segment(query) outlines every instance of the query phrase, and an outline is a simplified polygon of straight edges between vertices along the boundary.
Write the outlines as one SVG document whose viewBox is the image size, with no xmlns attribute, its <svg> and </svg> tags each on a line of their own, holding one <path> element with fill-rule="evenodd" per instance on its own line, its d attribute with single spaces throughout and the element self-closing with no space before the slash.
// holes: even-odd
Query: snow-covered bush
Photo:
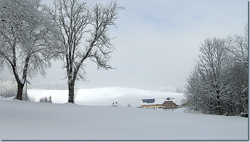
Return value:
<svg viewBox="0 0 250 142">
<path fill-rule="evenodd" d="M 35 98 L 33 97 L 28 96 L 28 101 L 33 102 L 35 102 Z"/>
<path fill-rule="evenodd" d="M 52 103 L 52 100 L 50 95 L 48 98 L 46 97 L 41 98 L 39 102 Z"/>
</svg>

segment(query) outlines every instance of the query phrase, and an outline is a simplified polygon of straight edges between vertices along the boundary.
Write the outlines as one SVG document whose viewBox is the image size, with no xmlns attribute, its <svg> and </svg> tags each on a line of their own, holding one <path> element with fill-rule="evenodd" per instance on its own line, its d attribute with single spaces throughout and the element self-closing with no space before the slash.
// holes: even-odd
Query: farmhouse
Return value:
<svg viewBox="0 0 250 142">
<path fill-rule="evenodd" d="M 172 109 L 177 108 L 177 105 L 172 101 L 168 100 L 164 102 L 163 105 L 163 109 Z"/>
<path fill-rule="evenodd" d="M 164 101 L 157 99 L 142 99 L 141 102 L 142 100 L 141 105 L 142 108 L 151 109 L 162 109 L 163 107 L 163 103 L 162 102 Z"/>
<path fill-rule="evenodd" d="M 142 99 L 141 102 L 141 106 L 142 108 L 151 109 L 172 109 L 177 108 L 177 105 L 169 98 L 165 99 Z"/>
</svg>

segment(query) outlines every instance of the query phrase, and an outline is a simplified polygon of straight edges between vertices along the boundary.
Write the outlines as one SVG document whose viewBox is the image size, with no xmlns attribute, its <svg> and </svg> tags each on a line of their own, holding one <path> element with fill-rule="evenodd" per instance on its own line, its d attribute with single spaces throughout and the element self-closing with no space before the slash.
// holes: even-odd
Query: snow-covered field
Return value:
<svg viewBox="0 0 250 142">
<path fill-rule="evenodd" d="M 118 106 L 122 106 L 126 107 L 129 103 L 132 107 L 135 107 L 140 106 L 141 99 L 153 98 L 160 99 L 169 97 L 174 98 L 174 102 L 179 105 L 181 104 L 181 99 L 183 99 L 183 93 L 175 93 L 165 92 L 153 91 L 138 89 L 130 88 L 112 87 L 108 87 L 106 88 L 84 89 L 80 89 L 76 91 L 77 95 L 76 96 L 76 104 L 79 104 L 89 106 L 108 106 L 112 105 L 113 102 L 118 102 Z M 66 103 L 68 98 L 68 90 L 49 90 L 33 89 L 29 89 L 28 92 L 29 96 L 35 98 L 35 101 L 39 101 L 39 99 L 43 97 L 47 97 L 51 96 L 52 98 L 52 102 L 55 103 Z"/>
<path fill-rule="evenodd" d="M 60 93 L 52 92 L 52 98 L 55 103 L 57 101 L 62 104 L 39 103 L 11 100 L 0 100 L 0 139 L 3 140 L 248 140 L 248 119 L 240 117 L 234 116 L 233 117 L 187 113 L 183 111 L 183 108 L 172 111 L 157 110 L 153 110 L 131 107 L 121 107 L 123 106 L 127 106 L 127 101 L 121 101 L 125 94 L 129 94 L 137 91 L 127 89 L 119 88 L 123 91 L 127 90 L 128 92 L 121 93 L 115 92 L 122 98 L 111 96 L 109 97 L 121 103 L 120 107 L 109 107 L 109 100 L 101 106 L 92 106 L 96 103 L 91 103 L 90 99 L 95 100 L 99 97 L 97 92 L 103 89 L 84 90 L 92 92 L 93 98 L 90 97 L 88 101 L 80 99 L 80 89 L 77 101 L 79 103 L 82 101 L 87 106 L 64 103 L 67 97 L 57 100 L 55 96 L 62 94 Z M 113 88 L 106 88 L 107 92 L 102 94 L 113 94 L 107 90 L 111 89 Z M 130 102 L 132 106 L 139 103 L 130 101 Z M 147 92 L 150 94 L 155 93 L 152 91 Z M 41 95 L 37 90 L 37 96 Z M 154 92 L 156 93 L 162 94 L 159 92 Z M 176 102 L 178 97 L 176 96 Z"/>
</svg>

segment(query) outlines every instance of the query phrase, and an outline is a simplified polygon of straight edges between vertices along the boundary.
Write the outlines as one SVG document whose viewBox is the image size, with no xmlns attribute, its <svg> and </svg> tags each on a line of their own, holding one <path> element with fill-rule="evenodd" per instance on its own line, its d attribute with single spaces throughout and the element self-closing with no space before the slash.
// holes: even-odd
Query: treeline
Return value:
<svg viewBox="0 0 250 142">
<path fill-rule="evenodd" d="M 181 88 L 183 87 L 175 87 L 161 86 L 147 86 L 141 85 L 139 86 L 127 86 L 130 88 L 134 88 L 146 90 L 156 91 L 165 92 L 170 92 L 179 93 L 183 93 L 184 91 L 185 90 Z"/>
<path fill-rule="evenodd" d="M 67 90 L 68 88 L 67 84 L 61 84 L 55 83 L 57 84 L 33 84 L 28 86 L 28 89 L 39 89 L 54 90 Z"/>
<path fill-rule="evenodd" d="M 238 115 L 242 113 L 248 113 L 248 72 L 249 74 L 248 65 L 248 29 L 246 25 L 244 35 L 238 35 L 230 36 L 226 38 L 211 38 L 205 39 L 200 48 L 200 53 L 199 58 L 195 67 L 188 78 L 186 87 L 185 96 L 188 106 L 187 106 L 190 111 L 197 111 L 208 114 L 229 115 Z"/>
</svg>

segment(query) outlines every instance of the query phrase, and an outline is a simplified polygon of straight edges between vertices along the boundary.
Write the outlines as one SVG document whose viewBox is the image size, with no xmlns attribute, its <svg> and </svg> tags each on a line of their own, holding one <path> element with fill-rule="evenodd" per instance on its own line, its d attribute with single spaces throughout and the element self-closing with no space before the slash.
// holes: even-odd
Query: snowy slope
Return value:
<svg viewBox="0 0 250 142">
<path fill-rule="evenodd" d="M 0 100 L 0 139 L 3 140 L 248 140 L 248 119 L 240 117 L 219 116 L 199 114 L 186 113 L 181 110 L 170 111 L 156 110 L 150 110 L 138 108 L 118 107 L 102 107 L 86 106 L 70 104 L 53 104 L 45 103 L 23 102 L 15 100 Z"/>
<path fill-rule="evenodd" d="M 175 103 L 179 105 L 180 105 L 181 101 L 184 97 L 183 98 L 183 93 L 173 93 L 165 92 L 153 91 L 138 89 L 130 88 L 110 87 L 107 88 L 83 89 L 80 89 L 76 91 L 77 94 L 75 103 L 76 102 L 78 104 L 90 106 L 109 106 L 114 102 L 118 102 L 118 106 L 122 106 L 126 107 L 129 104 L 133 107 L 139 106 L 141 102 L 141 99 L 150 98 L 160 98 L 158 99 L 170 97 L 174 99 Z M 37 102 L 41 98 L 47 96 L 52 96 L 52 101 L 55 103 L 66 103 L 68 96 L 67 98 L 68 91 L 66 90 L 47 90 L 33 89 L 29 89 L 28 92 L 29 96 L 34 97 Z"/>
</svg>

